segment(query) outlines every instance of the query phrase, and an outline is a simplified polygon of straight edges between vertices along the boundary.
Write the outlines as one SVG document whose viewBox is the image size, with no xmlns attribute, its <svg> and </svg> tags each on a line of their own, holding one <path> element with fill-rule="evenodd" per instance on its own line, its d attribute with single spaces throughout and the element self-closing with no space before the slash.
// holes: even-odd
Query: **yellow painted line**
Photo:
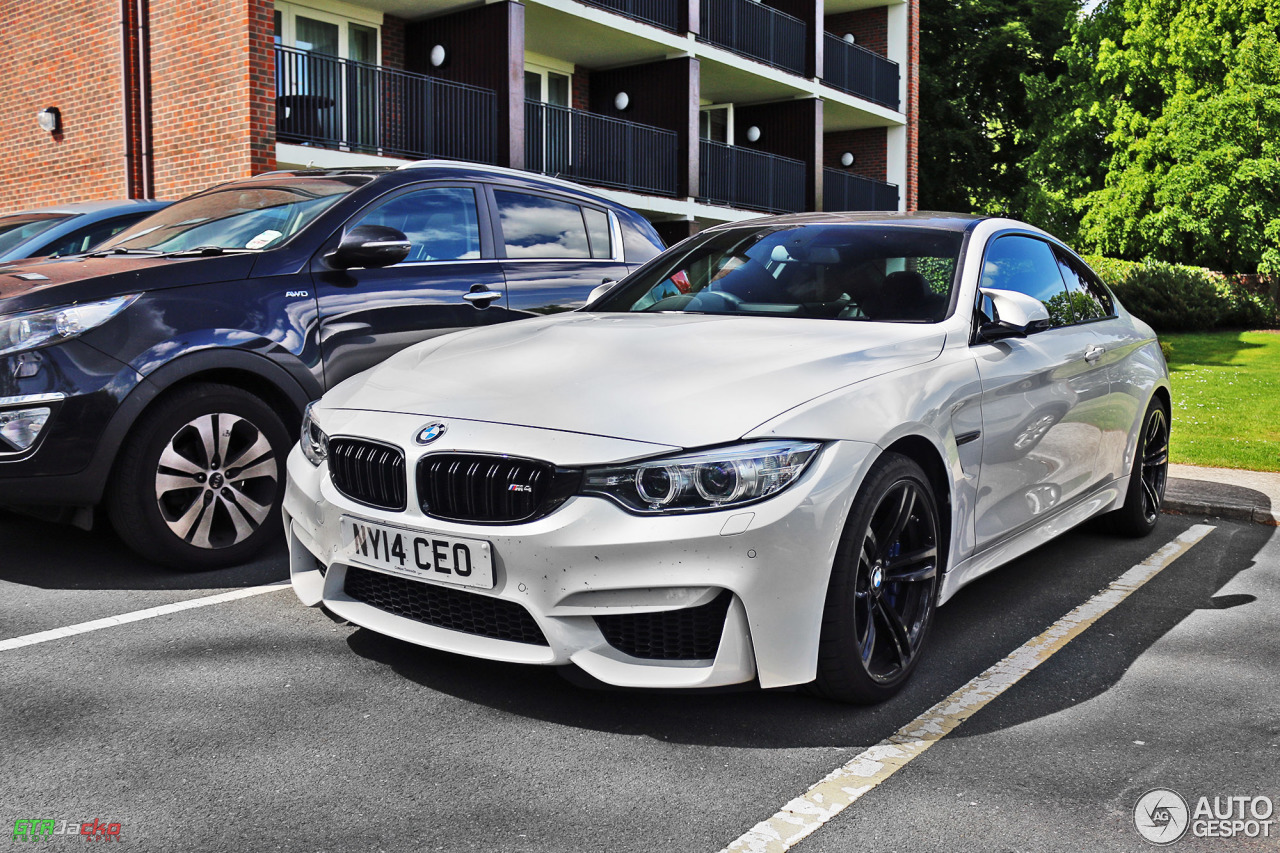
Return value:
<svg viewBox="0 0 1280 853">
<path fill-rule="evenodd" d="M 884 740 L 859 754 L 781 808 L 778 812 L 731 843 L 721 852 L 776 853 L 787 851 L 910 762 L 1027 675 L 1214 530 L 1214 526 L 1200 524 L 1190 528 L 1047 629 Z"/>
<path fill-rule="evenodd" d="M 0 652 L 51 641 L 119 625 L 258 595 L 288 588 L 289 581 L 251 587 L 155 607 L 13 638 L 0 640 Z"/>
</svg>

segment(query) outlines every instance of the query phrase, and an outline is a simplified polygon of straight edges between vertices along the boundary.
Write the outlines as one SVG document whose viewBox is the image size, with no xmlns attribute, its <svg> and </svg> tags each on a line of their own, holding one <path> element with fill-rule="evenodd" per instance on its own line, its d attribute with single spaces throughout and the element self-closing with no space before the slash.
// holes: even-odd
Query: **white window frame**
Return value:
<svg viewBox="0 0 1280 853">
<path fill-rule="evenodd" d="M 340 59 L 350 59 L 350 36 L 349 25 L 353 23 L 372 28 L 376 31 L 376 59 L 373 64 L 382 66 L 382 32 L 383 16 L 381 12 L 331 0 L 316 0 L 315 6 L 281 2 L 275 3 L 275 10 L 281 14 L 281 45 L 288 47 L 296 47 L 296 17 L 300 15 L 315 20 L 337 25 L 339 29 L 338 42 Z"/>
<path fill-rule="evenodd" d="M 704 111 L 723 110 L 727 110 L 727 119 L 726 144 L 731 145 L 735 145 L 735 120 L 734 105 L 731 103 L 710 103 L 701 105 L 699 108 L 700 113 Z M 701 127 L 699 127 L 699 135 L 701 136 Z"/>
</svg>

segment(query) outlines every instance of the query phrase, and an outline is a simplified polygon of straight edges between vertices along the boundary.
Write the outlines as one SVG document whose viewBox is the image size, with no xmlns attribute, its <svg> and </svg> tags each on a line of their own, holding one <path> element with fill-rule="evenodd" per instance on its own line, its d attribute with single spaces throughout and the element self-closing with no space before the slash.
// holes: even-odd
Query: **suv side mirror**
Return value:
<svg viewBox="0 0 1280 853">
<path fill-rule="evenodd" d="M 1028 295 L 1019 292 L 986 288 L 979 288 L 980 296 L 990 301 L 994 315 L 993 319 L 982 322 L 978 329 L 978 338 L 989 342 L 1014 337 L 1023 337 L 1050 328 L 1051 322 L 1048 310 L 1042 302 Z"/>
<path fill-rule="evenodd" d="M 589 305 L 595 302 L 612 288 L 618 281 L 610 280 L 599 285 L 592 290 L 588 296 L 585 305 Z"/>
<path fill-rule="evenodd" d="M 344 234 L 337 248 L 326 255 L 325 259 L 329 265 L 337 269 L 366 268 L 380 268 L 398 263 L 406 258 L 411 248 L 411 244 L 405 234 L 394 228 L 375 225 L 359 225 Z"/>
</svg>

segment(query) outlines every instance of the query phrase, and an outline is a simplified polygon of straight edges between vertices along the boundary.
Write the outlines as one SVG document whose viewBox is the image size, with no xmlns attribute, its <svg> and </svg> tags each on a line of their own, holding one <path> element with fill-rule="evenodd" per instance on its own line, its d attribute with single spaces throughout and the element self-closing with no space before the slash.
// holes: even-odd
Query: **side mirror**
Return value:
<svg viewBox="0 0 1280 853">
<path fill-rule="evenodd" d="M 614 281 L 606 281 L 592 290 L 587 298 L 586 305 L 589 306 L 600 298 L 612 288 L 618 282 Z"/>
<path fill-rule="evenodd" d="M 1035 298 L 1019 292 L 985 288 L 979 288 L 979 294 L 985 299 L 990 301 L 994 317 L 979 326 L 978 334 L 981 339 L 988 342 L 1015 337 L 1023 337 L 1050 328 L 1051 323 L 1048 311 L 1044 304 Z"/>
<path fill-rule="evenodd" d="M 373 225 L 360 225 L 345 233 L 336 249 L 326 255 L 325 260 L 331 266 L 337 269 L 366 268 L 380 268 L 398 263 L 408 256 L 411 245 L 405 234 L 395 228 Z"/>
</svg>

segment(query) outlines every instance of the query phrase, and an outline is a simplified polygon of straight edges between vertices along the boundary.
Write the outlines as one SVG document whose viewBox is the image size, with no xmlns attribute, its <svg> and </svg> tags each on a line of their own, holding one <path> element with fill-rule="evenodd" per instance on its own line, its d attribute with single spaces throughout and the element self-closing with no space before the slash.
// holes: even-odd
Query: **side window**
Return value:
<svg viewBox="0 0 1280 853">
<path fill-rule="evenodd" d="M 625 259 L 628 264 L 640 264 L 648 261 L 660 254 L 664 249 L 661 239 L 651 225 L 641 220 L 647 228 L 643 230 L 639 225 L 628 218 L 619 216 L 620 220 L 624 247 Z"/>
<path fill-rule="evenodd" d="M 592 254 L 582 210 L 578 205 L 556 199 L 496 189 L 495 194 L 507 256 L 512 259 L 529 258 L 590 258 Z"/>
<path fill-rule="evenodd" d="M 1090 271 L 1067 253 L 1055 248 L 1054 252 L 1066 285 L 1072 310 L 1077 322 L 1081 322 L 1109 317 L 1114 314 L 1114 306 L 1110 295 Z"/>
<path fill-rule="evenodd" d="M 1007 235 L 996 239 L 987 249 L 984 259 L 981 281 L 981 287 L 1019 292 L 1032 296 L 1045 304 L 1053 327 L 1068 325 L 1075 321 L 1055 255 L 1048 244 L 1037 239 L 1015 235 Z"/>
<path fill-rule="evenodd" d="M 404 233 L 412 244 L 405 263 L 446 260 L 476 259 L 481 257 L 477 205 L 474 189 L 462 187 L 431 187 L 396 197 L 367 213 L 354 225 L 379 225 L 397 229 Z"/>
<path fill-rule="evenodd" d="M 593 258 L 607 259 L 612 258 L 612 249 L 608 216 L 604 211 L 593 208 L 582 208 L 587 227 L 590 241 L 591 253 Z"/>
<path fill-rule="evenodd" d="M 98 244 L 119 233 L 147 214 L 141 213 L 102 221 L 85 226 L 42 247 L 36 254 L 40 256 L 63 256 L 86 252 Z"/>
</svg>

